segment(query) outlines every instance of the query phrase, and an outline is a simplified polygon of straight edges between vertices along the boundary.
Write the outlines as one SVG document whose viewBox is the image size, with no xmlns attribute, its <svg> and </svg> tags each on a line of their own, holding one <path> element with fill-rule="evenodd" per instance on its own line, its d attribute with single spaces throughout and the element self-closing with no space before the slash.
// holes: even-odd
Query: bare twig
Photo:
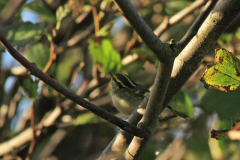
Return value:
<svg viewBox="0 0 240 160">
<path fill-rule="evenodd" d="M 52 63 L 56 58 L 56 56 L 54 47 L 54 43 L 52 40 L 50 43 L 51 47 L 49 60 L 47 64 L 43 70 L 44 73 L 46 73 L 50 67 Z"/>
<path fill-rule="evenodd" d="M 165 17 L 162 22 L 154 31 L 155 34 L 159 37 L 168 29 L 172 26 L 178 23 L 185 18 L 195 10 L 203 5 L 206 1 L 207 0 L 198 0 L 194 2 L 189 6 L 183 10 L 173 16 L 169 19 L 169 17 Z M 132 40 L 128 43 L 126 48 L 124 52 L 124 54 L 128 53 L 129 50 L 135 45 L 137 41 L 136 40 L 136 36 L 133 36 Z"/>
<path fill-rule="evenodd" d="M 186 34 L 184 36 L 179 42 L 180 47 L 183 49 L 187 44 L 193 37 L 194 36 L 197 34 L 198 30 L 211 11 L 218 1 L 219 0 L 209 0 L 208 2 L 201 13 L 200 14 L 196 20 L 188 30 Z"/>
<path fill-rule="evenodd" d="M 145 137 L 145 133 L 142 129 L 135 127 L 137 126 L 132 125 L 125 121 L 113 115 L 102 109 L 91 103 L 80 97 L 61 85 L 57 82 L 44 73 L 38 68 L 36 66 L 34 63 L 31 63 L 16 50 L 15 49 L 4 36 L 0 34 L 0 41 L 2 44 L 14 58 L 18 61 L 26 68 L 31 72 L 31 74 L 37 77 L 57 91 L 73 101 L 90 111 L 104 119 L 114 124 L 120 128 L 130 133 L 140 137 Z"/>
<path fill-rule="evenodd" d="M 196 9 L 202 6 L 206 1 L 207 0 L 198 0 L 194 2 L 189 6 L 187 7 L 186 8 L 175 15 L 169 19 L 169 21 L 164 20 L 160 26 L 155 29 L 154 33 L 158 36 L 160 37 L 163 32 L 173 25 L 177 24 L 179 22 L 189 15 L 190 14 Z"/>
<path fill-rule="evenodd" d="M 31 125 L 32 135 L 32 139 L 28 152 L 28 156 L 27 154 L 26 160 L 30 160 L 30 158 L 32 154 L 36 141 L 36 137 L 35 126 L 34 122 L 35 124 L 35 120 L 34 107 L 34 103 L 32 100 L 31 118 Z"/>
<path fill-rule="evenodd" d="M 169 58 L 169 55 L 165 53 L 164 45 L 163 44 L 160 40 L 153 32 L 151 29 L 146 23 L 140 16 L 137 12 L 134 7 L 129 0 L 114 0 L 114 2 L 117 6 L 118 8 L 129 22 L 134 29 L 136 30 L 139 35 L 147 45 L 156 55 L 161 62 L 167 62 Z"/>
<path fill-rule="evenodd" d="M 90 1 L 92 5 L 92 11 L 94 20 L 95 30 L 95 34 L 96 36 L 99 30 L 99 20 L 97 12 L 96 4 L 94 3 L 97 3 L 92 0 L 90 0 Z"/>
<path fill-rule="evenodd" d="M 159 117 L 158 122 L 164 122 L 176 117 L 178 116 L 174 114 L 175 115 L 171 115 L 164 117 Z"/>
</svg>

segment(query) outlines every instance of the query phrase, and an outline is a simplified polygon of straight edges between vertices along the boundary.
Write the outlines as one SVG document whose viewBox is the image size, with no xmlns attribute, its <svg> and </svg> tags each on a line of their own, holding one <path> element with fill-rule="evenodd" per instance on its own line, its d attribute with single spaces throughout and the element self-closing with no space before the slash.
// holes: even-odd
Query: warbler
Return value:
<svg viewBox="0 0 240 160">
<path fill-rule="evenodd" d="M 111 77 L 111 94 L 113 103 L 117 110 L 124 114 L 129 116 L 141 103 L 145 96 L 150 92 L 147 88 L 142 85 L 138 84 L 135 82 L 128 76 L 124 74 L 119 73 L 115 73 L 115 74 L 110 73 Z M 189 116 L 174 110 L 168 104 L 167 108 L 171 110 L 171 112 L 179 116 L 185 118 Z"/>
</svg>

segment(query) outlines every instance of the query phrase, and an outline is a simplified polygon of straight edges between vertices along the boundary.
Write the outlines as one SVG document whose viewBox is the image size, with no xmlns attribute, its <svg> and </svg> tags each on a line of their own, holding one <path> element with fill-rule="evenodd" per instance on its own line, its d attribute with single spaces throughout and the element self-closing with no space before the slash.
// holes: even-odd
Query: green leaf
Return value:
<svg viewBox="0 0 240 160">
<path fill-rule="evenodd" d="M 179 112 L 181 112 L 189 116 L 189 118 L 194 118 L 194 110 L 190 99 L 187 93 L 182 89 L 175 95 L 174 99 L 170 102 L 170 106 L 175 110 Z"/>
<path fill-rule="evenodd" d="M 216 63 L 213 67 L 208 68 L 201 79 L 201 80 L 205 85 L 206 88 L 215 88 L 224 91 L 228 92 L 236 90 L 240 85 L 240 60 L 232 55 L 232 53 L 223 48 L 221 49 L 216 49 Z"/>
<path fill-rule="evenodd" d="M 39 44 L 36 44 L 27 49 L 26 49 L 24 53 L 27 59 L 31 62 L 35 63 L 37 67 L 41 69 L 42 70 L 44 69 L 49 60 L 50 53 L 50 49 L 47 47 L 42 45 L 44 44 L 40 43 L 37 43 Z"/>
<path fill-rule="evenodd" d="M 202 108 L 203 108 L 206 113 L 211 114 L 214 112 L 217 112 L 221 120 L 229 120 L 230 118 L 230 117 L 235 120 L 235 119 L 239 118 L 240 108 L 239 106 L 240 102 L 240 90 L 238 90 L 228 93 L 224 92 L 214 89 L 209 89 L 205 94 L 202 99 L 201 103 L 198 105 Z"/>
<path fill-rule="evenodd" d="M 29 3 L 22 8 L 24 9 L 28 9 L 34 11 L 43 19 L 50 22 L 55 22 L 56 18 L 55 20 L 55 15 L 49 10 L 47 8 L 40 5 L 39 1 L 34 1 L 30 3 Z"/>
<path fill-rule="evenodd" d="M 24 89 L 25 93 L 31 98 L 36 99 L 38 95 L 38 90 L 37 92 L 38 87 L 38 83 L 34 82 L 31 78 L 32 77 L 25 77 L 20 79 L 20 84 Z"/>
<path fill-rule="evenodd" d="M 4 36 L 5 34 L 6 37 L 10 42 L 13 46 L 21 47 L 25 47 L 28 43 L 32 41 L 38 36 L 42 35 L 43 32 L 45 27 L 45 22 L 32 24 L 31 22 L 19 22 L 9 26 L 8 25 L 5 29 L 4 27 L 5 32 Z M 0 47 L 4 47 L 2 46 L 0 46 Z M 1 48 L 0 48 L 1 50 L 3 49 Z"/>
<path fill-rule="evenodd" d="M 96 62 L 100 63 L 103 67 L 103 69 L 105 73 L 114 72 L 119 72 L 121 68 L 121 58 L 119 53 L 115 51 L 109 39 L 103 39 L 96 41 L 95 41 L 91 39 L 89 42 L 89 49 L 90 53 L 92 56 L 93 61 Z"/>
</svg>

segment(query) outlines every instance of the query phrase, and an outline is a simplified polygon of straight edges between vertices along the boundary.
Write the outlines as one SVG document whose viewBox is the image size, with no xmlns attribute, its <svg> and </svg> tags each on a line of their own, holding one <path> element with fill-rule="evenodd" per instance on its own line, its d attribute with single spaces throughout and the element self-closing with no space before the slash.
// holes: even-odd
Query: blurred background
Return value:
<svg viewBox="0 0 240 160">
<path fill-rule="evenodd" d="M 150 88 L 154 81 L 158 65 L 158 61 L 153 53 L 148 48 L 119 11 L 111 0 L 0 0 L 0 31 L 20 53 L 55 80 L 61 84 L 92 103 L 119 117 L 125 117 L 115 109 L 111 101 L 110 78 L 109 72 L 115 73 L 119 72 L 127 74 L 138 83 Z M 97 159 L 101 153 L 118 131 L 117 127 L 102 119 L 69 100 L 35 77 L 30 75 L 28 71 L 15 60 L 11 56 L 1 44 L 0 69 L 0 158 L 5 159 L 29 159 L 64 160 Z M 209 159 L 219 160 L 223 159 L 236 160 L 240 159 L 240 146 L 238 141 L 224 140 L 217 140 L 210 137 L 211 129 L 231 129 L 231 125 L 240 117 L 240 90 L 228 93 L 213 89 L 205 89 L 203 84 L 199 81 L 208 64 L 214 64 L 215 48 L 225 48 L 237 56 L 240 54 L 240 16 L 238 16 L 199 65 L 199 69 L 192 75 L 170 104 L 174 109 L 190 116 L 186 119 L 178 117 L 160 124 L 158 129 L 144 153 L 142 159 L 196 160 Z M 130 0 L 136 10 L 163 42 L 174 40 L 179 41 L 197 17 L 208 0 Z M 31 119 L 34 120 L 36 135 L 35 143 L 29 148 L 31 141 Z M 175 20 L 182 10 L 187 11 L 185 15 Z M 17 144 L 13 149 L 8 142 L 13 142 Z M 163 26 L 169 19 L 169 24 L 164 29 Z M 171 113 L 165 111 L 162 116 L 166 116 Z"/>
</svg>

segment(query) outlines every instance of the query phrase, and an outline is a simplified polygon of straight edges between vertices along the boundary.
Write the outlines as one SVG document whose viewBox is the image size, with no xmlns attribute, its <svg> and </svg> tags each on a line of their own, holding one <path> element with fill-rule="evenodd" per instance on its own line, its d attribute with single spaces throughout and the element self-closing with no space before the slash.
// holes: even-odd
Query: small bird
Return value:
<svg viewBox="0 0 240 160">
<path fill-rule="evenodd" d="M 125 115 L 129 116 L 141 103 L 144 98 L 150 91 L 145 87 L 135 82 L 128 76 L 124 74 L 116 73 L 114 74 L 110 73 L 111 77 L 111 87 L 112 91 L 111 94 L 113 103 L 117 110 L 124 114 Z M 170 106 L 166 106 L 171 110 L 171 112 L 181 117 L 185 118 L 189 117 L 188 116 L 184 114 L 174 110 Z"/>
<path fill-rule="evenodd" d="M 143 86 L 134 82 L 131 78 L 124 74 L 117 73 L 115 74 L 111 74 L 111 81 L 112 93 L 111 91 L 112 96 L 112 100 L 114 105 L 117 109 L 119 111 L 126 115 L 130 115 L 141 103 L 141 102 L 144 98 L 149 92 L 149 90 Z"/>
</svg>

